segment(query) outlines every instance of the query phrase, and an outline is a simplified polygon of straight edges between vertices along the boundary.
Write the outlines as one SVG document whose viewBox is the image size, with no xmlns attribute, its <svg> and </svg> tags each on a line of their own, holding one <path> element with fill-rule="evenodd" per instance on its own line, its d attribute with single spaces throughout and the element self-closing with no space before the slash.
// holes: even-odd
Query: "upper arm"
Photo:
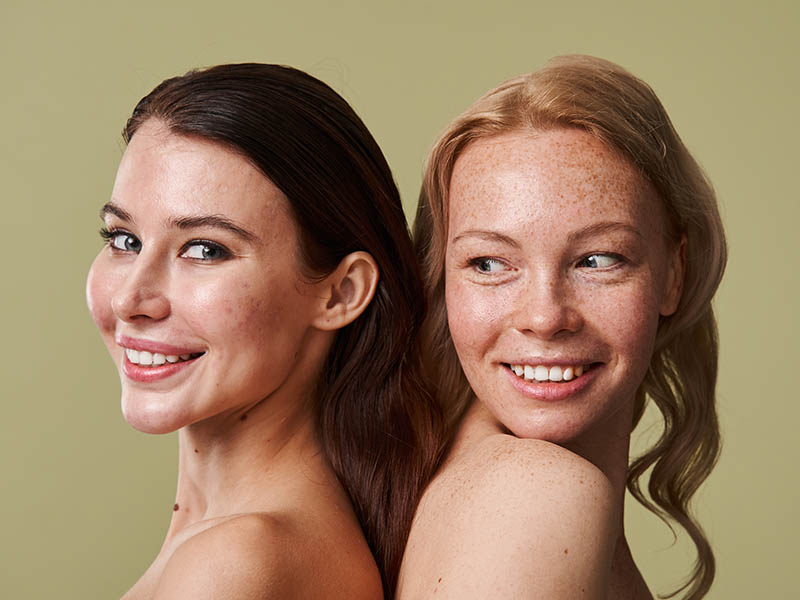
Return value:
<svg viewBox="0 0 800 600">
<path fill-rule="evenodd" d="M 448 536 L 449 542 L 436 585 L 437 598 L 536 598 L 561 599 L 605 598 L 619 519 L 610 482 L 596 467 L 564 449 L 544 442 L 512 439 L 492 448 L 483 458 L 483 462 L 463 484 Z"/>
<path fill-rule="evenodd" d="M 257 515 L 249 515 L 236 518 L 202 532 L 183 543 L 175 552 L 165 566 L 154 595 L 154 600 L 263 600 L 293 597 L 296 591 L 294 587 L 297 578 L 286 548 L 281 549 L 279 541 L 285 534 L 280 523 L 270 518 Z"/>
</svg>

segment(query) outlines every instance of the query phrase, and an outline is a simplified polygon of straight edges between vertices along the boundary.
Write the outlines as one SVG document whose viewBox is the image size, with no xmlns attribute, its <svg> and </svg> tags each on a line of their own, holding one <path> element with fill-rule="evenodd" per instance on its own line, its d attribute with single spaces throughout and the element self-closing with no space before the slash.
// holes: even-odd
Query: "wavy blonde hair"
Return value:
<svg viewBox="0 0 800 600">
<path fill-rule="evenodd" d="M 449 186 L 455 163 L 472 141 L 518 130 L 572 127 L 587 131 L 629 159 L 655 187 L 668 215 L 668 235 L 675 240 L 686 237 L 685 275 L 682 299 L 676 312 L 659 323 L 654 352 L 647 373 L 636 394 L 632 431 L 641 418 L 649 398 L 663 415 L 663 431 L 657 442 L 628 466 L 627 488 L 639 502 L 670 524 L 674 521 L 687 531 L 697 548 L 697 559 L 689 578 L 667 598 L 684 591 L 686 600 L 698 600 L 708 592 L 715 574 L 715 558 L 703 530 L 690 512 L 689 501 L 715 465 L 721 447 L 715 404 L 715 392 L 718 364 L 718 337 L 711 301 L 722 277 L 727 255 L 724 232 L 712 186 L 679 137 L 657 96 L 647 84 L 611 62 L 589 56 L 565 56 L 553 59 L 541 70 L 507 81 L 480 98 L 447 128 L 434 145 L 427 161 L 414 229 L 415 246 L 422 266 L 430 312 L 426 324 L 426 363 L 435 366 L 433 377 L 442 398 L 449 403 L 445 407 L 449 431 L 453 432 L 473 395 L 460 366 L 447 326 L 444 261 L 447 236 Z M 652 468 L 646 494 L 640 480 Z"/>
</svg>

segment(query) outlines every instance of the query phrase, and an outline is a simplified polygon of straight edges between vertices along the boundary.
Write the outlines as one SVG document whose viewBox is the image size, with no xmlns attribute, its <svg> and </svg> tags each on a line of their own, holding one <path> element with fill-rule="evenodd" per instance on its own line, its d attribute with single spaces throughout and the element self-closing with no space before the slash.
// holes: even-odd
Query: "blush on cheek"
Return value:
<svg viewBox="0 0 800 600">
<path fill-rule="evenodd" d="M 94 260 L 87 277 L 86 292 L 87 305 L 91 316 L 101 333 L 112 330 L 115 322 L 111 304 L 113 292 L 117 287 L 117 282 L 111 273 L 105 268 L 102 254 Z"/>
</svg>

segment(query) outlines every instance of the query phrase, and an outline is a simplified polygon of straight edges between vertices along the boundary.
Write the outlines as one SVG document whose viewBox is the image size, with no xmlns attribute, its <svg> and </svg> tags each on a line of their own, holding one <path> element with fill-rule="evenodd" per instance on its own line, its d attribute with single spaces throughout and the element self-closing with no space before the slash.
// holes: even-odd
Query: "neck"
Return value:
<svg viewBox="0 0 800 600">
<path fill-rule="evenodd" d="M 297 477 L 303 473 L 313 475 L 315 480 L 327 481 L 328 467 L 315 434 L 313 415 L 308 402 L 300 395 L 282 393 L 265 399 L 245 412 L 226 413 L 179 430 L 179 469 L 175 508 L 167 537 L 169 539 L 185 527 L 197 522 L 241 513 L 269 511 L 275 500 L 288 495 L 307 478 Z"/>
</svg>

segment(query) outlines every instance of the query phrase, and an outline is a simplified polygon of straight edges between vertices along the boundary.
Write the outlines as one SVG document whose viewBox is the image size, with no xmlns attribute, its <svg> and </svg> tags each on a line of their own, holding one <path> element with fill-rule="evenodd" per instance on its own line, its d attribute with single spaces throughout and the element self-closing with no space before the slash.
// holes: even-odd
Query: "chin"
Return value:
<svg viewBox="0 0 800 600">
<path fill-rule="evenodd" d="M 159 402 L 155 401 L 145 401 L 140 398 L 134 399 L 123 393 L 121 404 L 123 417 L 130 426 L 141 432 L 151 434 L 164 434 L 174 432 L 188 424 L 184 415 L 180 415 L 169 409 Z"/>
</svg>

